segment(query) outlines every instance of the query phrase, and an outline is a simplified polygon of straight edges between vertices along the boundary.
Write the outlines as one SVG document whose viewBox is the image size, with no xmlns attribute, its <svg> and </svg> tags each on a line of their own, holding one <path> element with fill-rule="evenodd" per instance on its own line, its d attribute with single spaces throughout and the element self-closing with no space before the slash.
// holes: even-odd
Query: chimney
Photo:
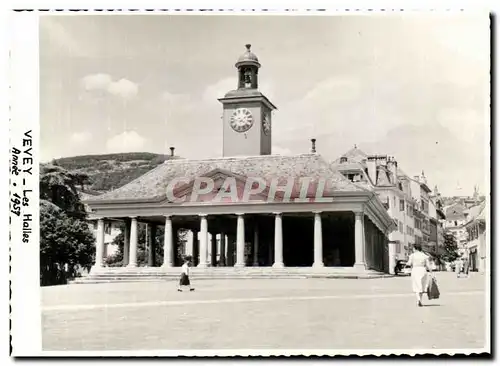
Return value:
<svg viewBox="0 0 500 366">
<path fill-rule="evenodd" d="M 397 184 L 398 181 L 397 176 L 397 163 L 394 158 L 395 157 L 389 157 L 387 160 L 387 165 L 388 169 L 391 173 L 391 183 L 393 184 Z"/>
<path fill-rule="evenodd" d="M 375 186 L 376 184 L 377 162 L 377 157 L 375 156 L 369 156 L 366 163 L 368 171 L 368 175 Z"/>
<path fill-rule="evenodd" d="M 172 157 L 174 157 L 174 153 L 175 147 L 170 147 L 171 154 L 169 155 Z"/>
<path fill-rule="evenodd" d="M 312 140 L 311 138 L 312 147 L 311 149 L 311 153 L 316 153 L 316 147 L 315 142 L 316 144 L 316 139 L 314 138 Z"/>
</svg>

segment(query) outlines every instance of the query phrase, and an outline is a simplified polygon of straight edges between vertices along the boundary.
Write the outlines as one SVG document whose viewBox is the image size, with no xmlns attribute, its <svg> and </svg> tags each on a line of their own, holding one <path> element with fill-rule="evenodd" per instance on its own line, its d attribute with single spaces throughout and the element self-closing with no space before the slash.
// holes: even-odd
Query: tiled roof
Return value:
<svg viewBox="0 0 500 366">
<path fill-rule="evenodd" d="M 485 201 L 484 201 L 480 204 L 469 208 L 466 212 L 468 212 L 468 221 L 472 221 L 475 219 L 481 220 L 485 220 Z"/>
<path fill-rule="evenodd" d="M 364 167 L 359 163 L 353 162 L 348 162 L 346 163 L 332 163 L 331 167 L 336 170 L 343 171 L 357 171 L 359 170 L 364 171 Z"/>
<path fill-rule="evenodd" d="M 330 168 L 329 164 L 318 154 L 303 154 L 294 156 L 267 155 L 261 156 L 224 158 L 200 160 L 179 159 L 166 161 L 161 165 L 129 183 L 117 189 L 92 198 L 87 203 L 111 200 L 144 199 L 152 199 L 164 197 L 167 185 L 172 179 L 184 177 L 190 180 L 203 176 L 215 170 L 221 170 L 248 177 L 260 177 L 268 181 L 278 178 L 284 181 L 290 177 L 298 178 L 303 177 L 308 177 L 314 182 L 321 178 L 326 179 L 328 183 L 325 188 L 325 194 L 330 194 L 334 192 L 362 192 L 367 191 L 352 183 L 339 172 Z"/>
<path fill-rule="evenodd" d="M 457 203 L 452 205 L 445 208 L 445 215 L 448 220 L 460 219 L 464 218 L 466 212 L 466 208 L 463 204 L 459 203 Z"/>
<path fill-rule="evenodd" d="M 335 164 L 339 164 L 342 157 L 348 158 L 347 159 L 350 164 L 351 163 L 360 163 L 367 158 L 368 155 L 363 151 L 360 149 L 356 147 L 354 147 L 348 151 L 340 157 L 334 161 Z"/>
</svg>

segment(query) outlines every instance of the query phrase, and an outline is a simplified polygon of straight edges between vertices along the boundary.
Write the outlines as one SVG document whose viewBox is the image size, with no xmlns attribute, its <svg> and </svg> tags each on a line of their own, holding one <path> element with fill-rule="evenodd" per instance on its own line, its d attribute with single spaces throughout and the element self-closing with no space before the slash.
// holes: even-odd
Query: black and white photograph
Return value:
<svg viewBox="0 0 500 366">
<path fill-rule="evenodd" d="M 11 50 L 11 115 L 9 157 L 9 184 L 13 354 L 45 356 L 209 356 L 490 354 L 491 209 L 490 194 L 490 108 L 491 20 L 488 11 L 336 12 L 123 11 L 50 11 L 15 14 Z"/>
</svg>

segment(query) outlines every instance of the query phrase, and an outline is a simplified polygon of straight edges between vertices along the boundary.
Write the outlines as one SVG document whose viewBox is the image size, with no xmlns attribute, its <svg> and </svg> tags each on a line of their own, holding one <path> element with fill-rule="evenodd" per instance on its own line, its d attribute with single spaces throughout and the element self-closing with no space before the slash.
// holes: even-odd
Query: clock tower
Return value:
<svg viewBox="0 0 500 366">
<path fill-rule="evenodd" d="M 241 156 L 270 155 L 272 146 L 271 112 L 277 108 L 258 90 L 258 71 L 261 66 L 256 55 L 250 51 L 251 45 L 247 44 L 245 53 L 240 57 L 235 65 L 238 71 L 238 88 L 227 93 L 224 97 L 219 99 L 223 106 L 223 157 Z"/>
</svg>

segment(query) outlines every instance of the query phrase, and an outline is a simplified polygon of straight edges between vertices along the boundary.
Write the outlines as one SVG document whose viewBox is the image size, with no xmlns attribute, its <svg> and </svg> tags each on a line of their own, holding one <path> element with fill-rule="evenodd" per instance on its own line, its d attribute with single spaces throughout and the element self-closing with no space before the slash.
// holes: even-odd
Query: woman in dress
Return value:
<svg viewBox="0 0 500 366">
<path fill-rule="evenodd" d="M 432 270 L 429 259 L 428 255 L 422 252 L 422 246 L 419 244 L 414 244 L 414 251 L 409 257 L 407 264 L 407 266 L 411 267 L 411 278 L 413 291 L 415 292 L 417 299 L 417 305 L 422 306 L 423 293 L 427 291 L 428 279 L 427 271 L 432 272 Z"/>
</svg>

